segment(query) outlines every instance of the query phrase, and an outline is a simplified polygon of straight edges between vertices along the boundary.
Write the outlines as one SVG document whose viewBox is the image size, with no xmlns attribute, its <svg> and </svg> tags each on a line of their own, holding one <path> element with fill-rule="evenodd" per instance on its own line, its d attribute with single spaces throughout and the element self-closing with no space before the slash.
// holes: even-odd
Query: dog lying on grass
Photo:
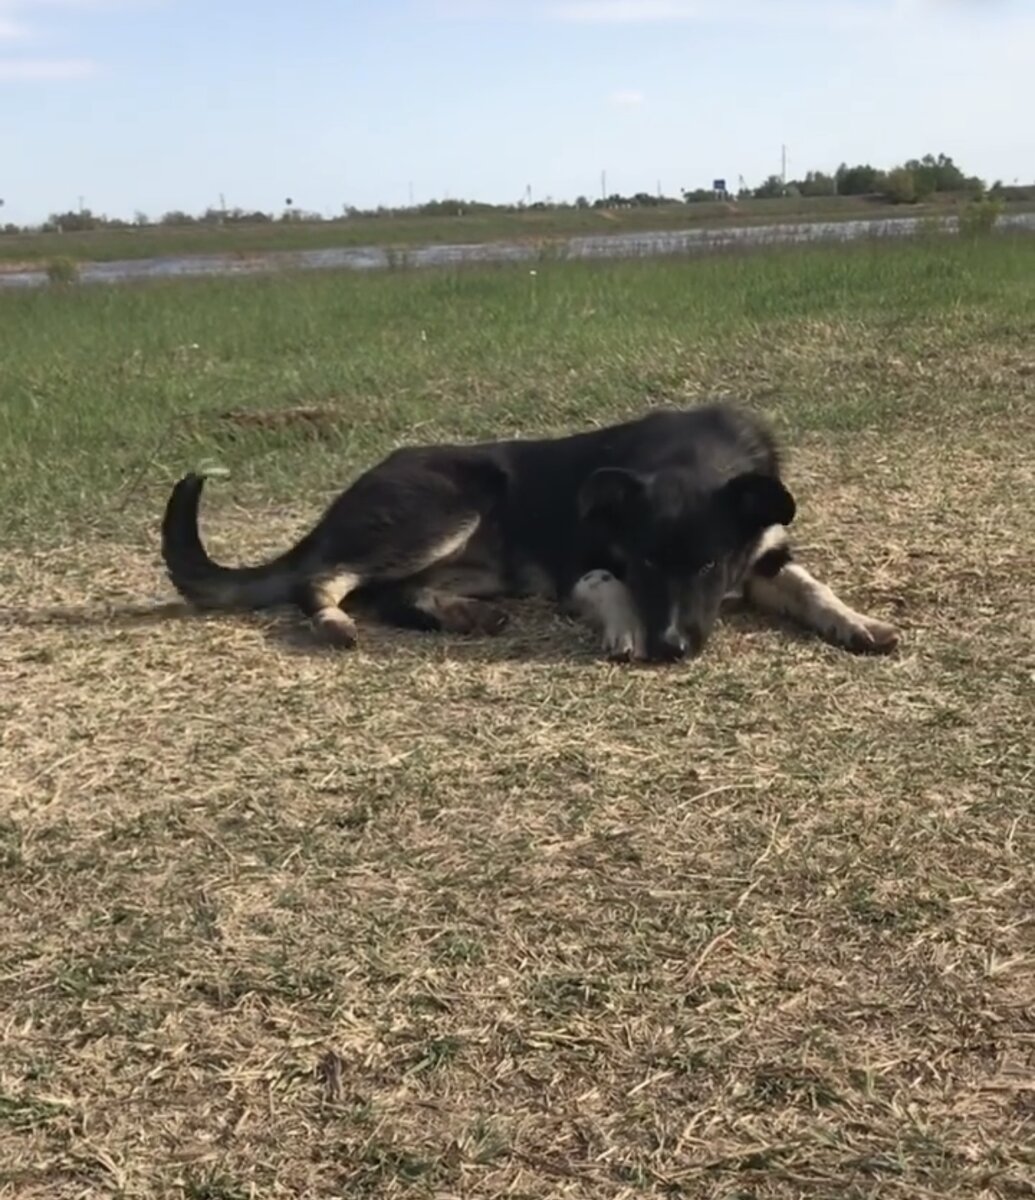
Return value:
<svg viewBox="0 0 1035 1200">
<path fill-rule="evenodd" d="M 371 602 L 379 618 L 402 627 L 467 634 L 500 632 L 507 616 L 493 599 L 534 594 L 549 596 L 599 629 L 611 660 L 671 662 L 699 654 L 707 643 L 725 596 L 740 593 L 759 610 L 794 619 L 833 643 L 855 652 L 889 652 L 899 641 L 894 627 L 852 609 L 794 559 L 787 530 L 797 505 L 781 478 L 778 451 L 772 434 L 756 417 L 728 405 L 711 404 L 684 411 L 655 410 L 637 419 L 564 437 L 397 449 L 354 481 L 295 546 L 263 565 L 239 568 L 219 566 L 208 557 L 198 533 L 198 508 L 205 477 L 189 473 L 172 490 L 162 525 L 162 553 L 172 583 L 184 598 L 200 607 L 226 609 L 298 605 L 324 640 L 344 648 L 356 645 L 357 627 L 342 605 L 351 594 Z"/>
</svg>

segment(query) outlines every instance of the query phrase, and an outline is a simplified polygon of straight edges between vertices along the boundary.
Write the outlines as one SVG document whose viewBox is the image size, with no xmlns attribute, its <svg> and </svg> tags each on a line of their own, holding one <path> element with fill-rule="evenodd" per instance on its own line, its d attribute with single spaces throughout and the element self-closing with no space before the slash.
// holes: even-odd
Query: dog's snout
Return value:
<svg viewBox="0 0 1035 1200">
<path fill-rule="evenodd" d="M 670 630 L 664 633 L 660 638 L 655 639 L 649 649 L 651 659 L 662 662 L 674 662 L 682 660 L 687 654 L 690 648 L 688 642 L 680 633 Z"/>
<path fill-rule="evenodd" d="M 661 662 L 677 662 L 689 658 L 695 658 L 701 654 L 707 640 L 706 631 L 696 626 L 689 626 L 678 632 L 670 629 L 651 641 L 648 647 L 649 658 Z"/>
</svg>

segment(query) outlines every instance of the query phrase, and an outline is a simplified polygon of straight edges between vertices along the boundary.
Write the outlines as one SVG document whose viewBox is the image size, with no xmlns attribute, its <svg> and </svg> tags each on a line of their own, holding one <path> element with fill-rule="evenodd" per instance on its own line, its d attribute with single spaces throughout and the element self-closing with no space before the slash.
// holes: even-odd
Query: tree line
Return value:
<svg viewBox="0 0 1035 1200">
<path fill-rule="evenodd" d="M 406 207 L 380 206 L 369 210 L 343 204 L 341 216 L 326 218 L 321 213 L 305 211 L 288 199 L 279 215 L 260 210 L 208 208 L 200 216 L 173 209 L 155 220 L 140 212 L 131 221 L 99 215 L 86 208 L 51 214 L 39 229 L 43 232 L 79 232 L 100 229 L 116 230 L 158 226 L 171 227 L 254 225 L 289 222 L 313 223 L 375 217 L 451 217 L 480 214 L 642 207 L 740 200 L 766 200 L 784 197 L 820 197 L 847 196 L 879 200 L 895 204 L 915 204 L 942 193 L 978 199 L 987 195 L 1006 200 L 1035 200 L 1035 185 L 1023 187 L 1005 186 L 998 180 L 989 189 L 981 178 L 966 174 L 949 156 L 939 153 L 912 159 L 886 171 L 867 164 L 841 164 L 835 172 L 808 171 L 803 178 L 787 180 L 773 173 L 756 188 L 741 187 L 736 191 L 700 187 L 682 190 L 679 198 L 639 191 L 628 196 L 615 193 L 592 200 L 582 195 L 572 202 L 551 199 L 511 204 L 495 204 L 446 198 Z M 2 233 L 28 233 L 28 229 L 10 223 L 2 227 Z"/>
<path fill-rule="evenodd" d="M 758 200 L 788 195 L 815 196 L 845 195 L 850 196 L 876 196 L 893 203 L 916 203 L 939 193 L 949 193 L 982 196 L 986 190 L 985 182 L 979 177 L 966 175 L 950 156 L 939 153 L 908 161 L 887 171 L 865 164 L 850 165 L 842 163 L 832 175 L 819 171 L 809 171 L 803 179 L 786 181 L 777 175 L 770 175 L 762 185 L 746 194 Z M 1004 190 L 1000 180 L 993 185 L 992 191 Z"/>
</svg>

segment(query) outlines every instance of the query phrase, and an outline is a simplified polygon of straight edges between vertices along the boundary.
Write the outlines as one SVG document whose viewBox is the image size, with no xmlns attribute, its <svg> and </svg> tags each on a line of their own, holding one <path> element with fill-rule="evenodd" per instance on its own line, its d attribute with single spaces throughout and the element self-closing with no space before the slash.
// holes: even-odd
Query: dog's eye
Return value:
<svg viewBox="0 0 1035 1200">
<path fill-rule="evenodd" d="M 713 571 L 716 565 L 715 560 L 709 560 L 700 567 L 698 573 L 699 575 L 703 576 L 707 575 Z"/>
</svg>

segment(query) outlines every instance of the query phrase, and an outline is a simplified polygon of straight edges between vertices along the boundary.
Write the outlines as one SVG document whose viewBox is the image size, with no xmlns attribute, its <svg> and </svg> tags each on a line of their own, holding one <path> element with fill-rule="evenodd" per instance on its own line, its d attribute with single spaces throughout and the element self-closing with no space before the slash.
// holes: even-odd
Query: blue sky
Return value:
<svg viewBox="0 0 1035 1200">
<path fill-rule="evenodd" d="M 867 159 L 882 167 L 926 151 L 951 153 L 964 168 L 991 179 L 1035 181 L 1035 0 L 338 0 L 0 0 L 0 219 L 28 223 L 80 203 L 113 217 L 226 204 L 279 210 L 288 195 L 306 209 L 339 213 L 343 205 L 403 204 L 444 195 L 512 202 L 531 187 L 533 198 L 598 195 L 604 169 L 609 192 L 707 186 L 716 177 L 755 183 L 780 167 L 781 143 L 788 144 L 789 174 Z"/>
</svg>

